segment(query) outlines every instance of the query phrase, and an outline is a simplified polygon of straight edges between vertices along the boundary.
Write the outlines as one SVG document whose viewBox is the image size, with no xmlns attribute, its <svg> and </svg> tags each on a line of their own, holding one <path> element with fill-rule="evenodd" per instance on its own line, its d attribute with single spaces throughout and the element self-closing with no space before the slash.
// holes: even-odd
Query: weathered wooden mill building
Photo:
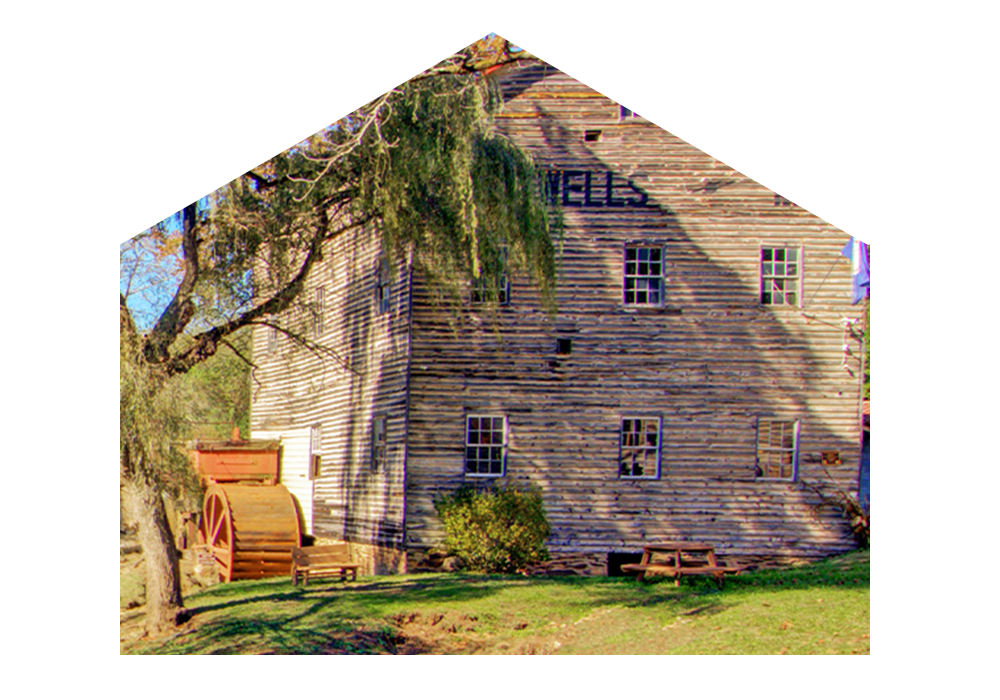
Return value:
<svg viewBox="0 0 1000 700">
<path fill-rule="evenodd" d="M 262 328 L 255 333 L 254 350 L 257 365 L 252 425 L 253 438 L 282 439 L 282 481 L 298 498 L 306 531 L 320 538 L 346 540 L 379 571 L 403 571 L 440 543 L 443 536 L 432 499 L 467 482 L 504 478 L 541 487 L 553 532 L 548 543 L 552 555 L 586 555 L 600 568 L 612 553 L 638 552 L 644 543 L 685 538 L 711 541 L 722 553 L 749 558 L 821 557 L 852 548 L 851 534 L 838 510 L 821 506 L 804 481 L 858 492 L 863 309 L 851 305 L 851 264 L 840 253 L 850 236 L 549 65 L 535 61 L 498 72 L 506 100 L 498 125 L 542 164 L 562 207 L 565 229 L 555 318 L 546 315 L 533 287 L 515 274 L 498 281 L 504 297 L 497 319 L 484 312 L 471 286 L 468 305 L 457 318 L 432 306 L 428 288 L 404 261 L 389 275 L 372 231 L 338 238 L 309 282 L 308 298 L 320 312 L 311 323 L 315 338 L 337 354 L 315 355 Z"/>
</svg>

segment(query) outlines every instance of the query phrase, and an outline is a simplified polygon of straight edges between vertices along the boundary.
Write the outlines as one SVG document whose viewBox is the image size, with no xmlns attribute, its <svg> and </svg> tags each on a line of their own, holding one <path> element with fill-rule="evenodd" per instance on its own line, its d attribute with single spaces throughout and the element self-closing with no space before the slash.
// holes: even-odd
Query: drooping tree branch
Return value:
<svg viewBox="0 0 1000 700">
<path fill-rule="evenodd" d="M 481 55 L 471 51 L 443 49 L 421 59 L 394 50 L 394 45 L 351 47 L 371 57 L 371 65 L 342 85 L 325 76 L 316 75 L 310 84 L 314 93 L 329 102 L 332 117 L 347 125 L 337 131 L 344 138 L 321 154 L 313 153 L 306 158 L 314 167 L 269 178 L 246 167 L 241 170 L 262 190 L 274 189 L 291 182 L 304 182 L 308 189 L 341 164 L 369 138 L 383 143 L 382 125 L 391 113 L 392 99 L 412 83 L 441 75 L 479 73 L 520 61 L 549 62 L 570 52 L 639 36 L 644 32 L 608 32 L 580 35 L 558 43 L 513 51 L 507 36 L 495 51 Z M 685 38 L 743 65 L 760 78 L 764 86 L 764 114 L 723 109 L 704 110 L 670 105 L 623 77 L 619 82 L 670 115 L 693 120 L 719 119 L 761 127 L 760 138 L 812 162 L 824 172 L 856 207 L 868 214 L 869 184 L 867 175 L 826 140 L 791 124 L 787 86 L 791 69 L 791 42 L 800 35 L 788 33 L 767 36 L 774 45 L 774 55 L 753 49 L 727 33 L 679 32 L 675 35 Z M 273 296 L 229 322 L 199 333 L 190 347 L 171 357 L 168 349 L 194 315 L 193 290 L 198 277 L 198 232 L 195 216 L 202 187 L 204 159 L 199 142 L 183 204 L 183 280 L 146 342 L 147 357 L 164 367 L 169 374 L 182 372 L 214 353 L 222 337 L 265 316 L 287 309 L 303 286 L 304 279 L 318 254 L 317 244 L 329 234 L 316 233 L 297 275 Z M 323 198 L 326 207 L 343 201 L 347 195 L 340 190 Z M 363 91 L 354 91 L 348 103 L 339 90 L 357 87 L 363 80 L 370 83 Z M 306 35 L 293 35 L 289 41 L 306 41 Z"/>
<path fill-rule="evenodd" d="M 324 216 L 312 238 L 309 247 L 295 276 L 265 301 L 243 313 L 227 323 L 218 325 L 194 336 L 193 343 L 190 347 L 163 361 L 162 366 L 168 376 L 184 373 L 200 362 L 215 354 L 222 339 L 240 329 L 268 316 L 280 313 L 288 308 L 298 296 L 304 287 L 307 277 L 315 262 L 322 259 L 322 247 L 324 243 L 348 231 L 362 226 L 371 221 L 371 217 L 363 218 L 340 227 L 331 233 L 328 229 Z"/>
</svg>

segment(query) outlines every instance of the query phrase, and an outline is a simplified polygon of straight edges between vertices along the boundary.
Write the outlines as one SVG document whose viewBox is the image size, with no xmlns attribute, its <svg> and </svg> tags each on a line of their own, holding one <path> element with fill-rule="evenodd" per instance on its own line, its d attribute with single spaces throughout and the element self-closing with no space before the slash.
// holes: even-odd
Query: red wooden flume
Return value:
<svg viewBox="0 0 1000 700">
<path fill-rule="evenodd" d="M 192 446 L 192 458 L 206 486 L 200 529 L 201 538 L 218 567 L 221 580 L 226 581 L 288 575 L 291 567 L 291 549 L 300 545 L 301 537 L 300 520 L 295 500 L 285 487 L 278 483 L 279 443 L 275 441 L 245 441 L 240 438 L 238 428 L 234 428 L 232 439 L 228 441 L 199 441 Z"/>
</svg>

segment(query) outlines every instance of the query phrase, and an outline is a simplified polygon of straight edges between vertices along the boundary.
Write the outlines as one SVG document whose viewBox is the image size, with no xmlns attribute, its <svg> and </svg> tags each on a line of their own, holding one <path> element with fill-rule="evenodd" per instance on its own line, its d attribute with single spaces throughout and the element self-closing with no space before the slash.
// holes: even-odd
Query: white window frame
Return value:
<svg viewBox="0 0 1000 700">
<path fill-rule="evenodd" d="M 620 479 L 631 480 L 655 480 L 660 478 L 660 472 L 662 441 L 662 421 L 660 416 L 648 415 L 630 415 L 621 416 L 619 427 L 619 443 L 618 474 Z M 655 446 L 635 444 L 625 444 L 633 440 L 626 440 L 626 422 L 635 422 L 641 420 L 643 429 L 646 422 L 656 422 L 656 442 Z M 631 473 L 625 474 L 626 450 L 632 450 L 638 453 L 654 453 L 655 467 L 653 474 L 645 474 L 637 475 L 633 473 L 636 462 L 633 454 Z M 627 435 L 650 435 L 646 429 L 638 433 L 631 431 Z"/>
<path fill-rule="evenodd" d="M 802 308 L 803 286 L 803 246 L 787 245 L 762 245 L 758 258 L 758 277 L 759 281 L 758 300 L 761 305 L 770 308 Z M 785 281 L 794 280 L 794 293 L 796 297 L 794 304 L 789 302 L 775 303 L 772 295 L 772 301 L 764 301 L 765 292 L 773 295 L 775 289 L 768 290 L 769 282 L 779 279 Z M 778 262 L 773 257 L 769 262 L 764 260 L 765 251 L 781 251 L 786 253 L 785 260 Z M 787 254 L 789 250 L 795 252 L 797 259 L 791 263 L 787 259 Z M 787 286 L 780 291 L 786 300 L 789 290 Z M 791 265 L 795 265 L 795 274 L 789 274 L 787 268 Z M 765 274 L 768 263 L 771 267 L 770 274 Z M 778 265 L 782 266 L 782 274 L 777 274 Z"/>
<path fill-rule="evenodd" d="M 623 56 L 618 64 L 618 75 L 627 78 L 640 87 L 645 89 L 658 97 L 663 97 L 663 59 L 655 56 Z M 638 94 L 619 83 L 618 88 L 618 120 L 623 121 L 648 121 L 654 119 L 660 119 L 660 113 L 656 106 Z M 641 85 L 642 81 L 636 79 L 634 64 L 639 61 L 646 63 L 656 63 L 656 85 L 651 89 L 646 85 Z M 642 105 L 643 114 L 639 117 L 635 113 L 636 103 Z M 633 69 L 630 74 L 626 74 L 625 69 L 626 62 L 633 63 Z M 622 113 L 627 101 L 630 114 L 626 115 Z M 646 80 L 648 84 L 648 77 L 653 73 L 645 73 Z M 648 114 L 651 109 L 653 114 Z"/>
<path fill-rule="evenodd" d="M 622 302 L 625 308 L 658 308 L 663 306 L 665 293 L 664 274 L 665 250 L 663 246 L 657 245 L 635 244 L 625 244 L 622 261 Z M 651 280 L 656 280 L 657 286 L 658 300 L 654 302 L 648 302 L 648 296 L 650 289 L 647 283 Z M 646 282 L 646 288 L 640 292 L 635 285 L 629 290 L 629 280 Z M 647 302 L 635 302 L 635 296 L 641 293 L 647 294 Z M 659 258 L 658 262 L 650 259 L 652 251 L 657 251 Z M 657 274 L 652 274 L 649 268 L 653 265 L 658 265 L 659 270 Z M 641 260 L 642 251 L 650 251 L 650 256 L 645 260 Z M 635 251 L 635 259 L 630 262 L 629 257 L 630 251 Z M 628 301 L 628 293 L 633 293 L 633 301 Z M 641 274 L 643 265 L 647 266 L 645 273 Z M 633 267 L 630 271 L 630 263 Z"/>
<path fill-rule="evenodd" d="M 791 482 L 797 480 L 799 464 L 799 453 L 801 421 L 797 419 L 791 420 L 766 417 L 758 417 L 756 430 L 755 451 L 755 473 L 758 480 Z M 770 465 L 761 465 L 762 454 L 773 455 L 786 455 L 790 457 L 789 464 L 790 474 L 785 475 L 785 465 L 780 462 L 777 466 L 778 474 L 774 475 Z M 781 429 L 779 444 L 774 446 L 774 428 L 779 425 Z M 762 426 L 767 425 L 768 445 L 762 445 Z M 785 437 L 791 437 L 792 441 L 791 447 L 784 447 Z"/>
<path fill-rule="evenodd" d="M 466 477 L 479 478 L 500 478 L 506 475 L 508 436 L 508 424 L 506 415 L 496 414 L 468 414 L 465 420 L 465 441 L 464 472 Z M 470 463 L 480 464 L 485 462 L 490 465 L 497 460 L 490 454 L 483 459 L 482 450 L 493 450 L 500 449 L 500 473 L 494 472 L 470 471 Z M 472 441 L 472 424 L 473 420 L 478 421 L 487 420 L 491 421 L 489 428 L 486 432 L 491 434 L 490 442 L 483 443 L 482 438 L 483 431 L 480 422 L 476 429 L 477 441 Z M 492 434 L 496 432 L 494 421 L 501 421 L 502 429 L 501 434 L 502 443 L 497 443 L 492 440 Z M 477 453 L 474 458 L 470 458 L 473 450 Z"/>
<path fill-rule="evenodd" d="M 308 476 L 309 480 L 315 480 L 320 476 L 321 470 L 322 436 L 322 424 L 315 424 L 310 426 L 309 435 L 309 457 Z"/>
</svg>

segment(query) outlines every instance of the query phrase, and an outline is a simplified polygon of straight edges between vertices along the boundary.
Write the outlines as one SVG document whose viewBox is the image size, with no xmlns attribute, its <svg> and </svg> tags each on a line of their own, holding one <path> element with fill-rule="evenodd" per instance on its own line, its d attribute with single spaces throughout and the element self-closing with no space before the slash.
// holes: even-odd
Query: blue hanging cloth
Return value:
<svg viewBox="0 0 1000 700">
<path fill-rule="evenodd" d="M 868 245 L 852 237 L 840 253 L 852 261 L 852 304 L 858 304 L 862 299 L 870 297 L 870 274 Z"/>
</svg>

